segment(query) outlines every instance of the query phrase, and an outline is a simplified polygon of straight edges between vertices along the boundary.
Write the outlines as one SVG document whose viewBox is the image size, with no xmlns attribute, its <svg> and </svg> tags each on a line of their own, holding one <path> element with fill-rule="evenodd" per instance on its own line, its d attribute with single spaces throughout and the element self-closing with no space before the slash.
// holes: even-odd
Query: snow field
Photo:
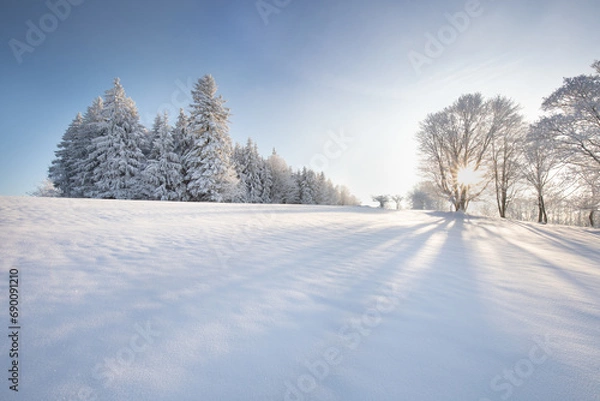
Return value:
<svg viewBox="0 0 600 401">
<path fill-rule="evenodd" d="M 360 208 L 13 198 L 0 197 L 0 265 L 5 279 L 0 280 L 0 294 L 8 294 L 8 270 L 19 268 L 22 300 L 21 379 L 19 395 L 9 391 L 7 383 L 0 389 L 1 399 L 70 400 L 411 400 L 597 400 L 600 393 L 600 238 L 598 230 L 545 226 L 441 213 L 406 211 L 397 212 Z M 0 363 L 8 368 L 7 343 L 2 341 Z M 8 311 L 8 295 L 0 296 L 0 310 Z"/>
</svg>

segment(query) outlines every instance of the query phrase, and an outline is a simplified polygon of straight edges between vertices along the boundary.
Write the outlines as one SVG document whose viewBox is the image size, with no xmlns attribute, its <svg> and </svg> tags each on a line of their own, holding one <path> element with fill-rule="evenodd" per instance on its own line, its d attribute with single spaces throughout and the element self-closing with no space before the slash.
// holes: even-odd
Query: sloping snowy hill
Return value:
<svg viewBox="0 0 600 401">
<path fill-rule="evenodd" d="M 9 390 L 10 380 L 2 379 L 1 400 L 421 400 L 425 401 L 568 400 L 600 400 L 600 233 L 596 230 L 556 227 L 438 213 L 326 207 L 190 204 L 0 197 L 0 312 L 2 316 L 0 368 L 9 376 L 9 270 L 19 269 L 19 393 Z"/>
</svg>

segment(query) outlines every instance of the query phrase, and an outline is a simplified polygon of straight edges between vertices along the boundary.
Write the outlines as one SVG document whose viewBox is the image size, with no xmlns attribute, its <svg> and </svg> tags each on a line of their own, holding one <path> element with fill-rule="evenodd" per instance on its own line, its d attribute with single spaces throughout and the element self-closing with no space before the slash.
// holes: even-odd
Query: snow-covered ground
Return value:
<svg viewBox="0 0 600 401">
<path fill-rule="evenodd" d="M 9 391 L 6 377 L 0 390 L 1 400 L 389 400 L 456 401 L 537 400 L 600 400 L 600 231 L 557 227 L 439 213 L 327 207 L 160 203 L 0 197 L 0 259 L 1 369 L 8 378 L 8 298 L 10 269 L 19 269 L 20 317 L 19 394 Z"/>
</svg>

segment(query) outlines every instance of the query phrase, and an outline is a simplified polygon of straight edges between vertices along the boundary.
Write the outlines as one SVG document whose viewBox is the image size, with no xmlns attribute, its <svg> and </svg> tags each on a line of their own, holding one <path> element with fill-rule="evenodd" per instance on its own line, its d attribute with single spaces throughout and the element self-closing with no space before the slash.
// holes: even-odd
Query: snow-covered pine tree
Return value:
<svg viewBox="0 0 600 401">
<path fill-rule="evenodd" d="M 297 185 L 293 178 L 293 173 L 285 160 L 277 154 L 276 150 L 274 148 L 270 157 L 265 161 L 270 173 L 272 183 L 270 193 L 271 203 L 278 204 L 292 204 L 298 202 L 297 195 Z"/>
<path fill-rule="evenodd" d="M 48 177 L 63 197 L 73 197 L 74 191 L 77 157 L 76 151 L 78 144 L 78 140 L 83 124 L 83 117 L 79 112 L 64 134 L 61 141 L 58 146 L 58 150 L 55 153 L 57 159 L 53 160 L 48 172 Z"/>
<path fill-rule="evenodd" d="M 154 149 L 153 148 L 155 142 L 158 137 L 161 136 L 161 130 L 164 124 L 164 114 L 157 113 L 153 122 L 152 128 L 147 132 L 147 135 L 143 139 L 140 147 L 146 158 L 149 159 L 153 153 Z"/>
<path fill-rule="evenodd" d="M 340 201 L 340 196 L 336 188 L 330 178 L 327 181 L 327 204 L 330 205 L 339 205 Z"/>
<path fill-rule="evenodd" d="M 273 183 L 271 170 L 270 166 L 265 159 L 261 155 L 260 160 L 260 166 L 259 175 L 262 186 L 261 203 L 268 204 L 272 202 L 271 195 L 272 187 Z"/>
<path fill-rule="evenodd" d="M 337 190 L 339 200 L 338 205 L 344 206 L 349 205 L 355 206 L 356 205 L 360 205 L 360 202 L 358 198 L 351 194 L 349 189 L 345 186 L 341 185 L 343 186 L 337 186 L 336 188 L 336 192 Z"/>
<path fill-rule="evenodd" d="M 98 165 L 94 170 L 95 187 L 91 195 L 98 198 L 121 199 L 134 199 L 139 197 L 136 191 L 139 187 L 140 174 L 144 167 L 145 158 L 141 148 L 144 142 L 145 130 L 139 121 L 139 116 L 134 101 L 127 97 L 119 79 L 115 78 L 114 87 L 106 92 L 104 106 L 102 114 L 106 131 L 105 135 L 93 139 L 94 152 L 89 156 L 98 161 Z"/>
<path fill-rule="evenodd" d="M 323 171 L 316 175 L 315 185 L 314 192 L 314 199 L 316 204 L 323 205 L 328 205 L 327 192 L 327 180 Z"/>
<path fill-rule="evenodd" d="M 324 205 L 335 205 L 338 203 L 338 199 L 337 192 L 333 184 L 330 179 L 325 176 L 324 172 L 320 172 L 317 176 L 316 186 L 315 197 L 317 204 Z"/>
<path fill-rule="evenodd" d="M 164 112 L 162 116 L 158 115 L 154 123 L 152 131 L 155 138 L 152 147 L 152 151 L 143 175 L 141 192 L 146 198 L 167 201 L 181 200 L 183 188 L 182 182 L 180 157 L 175 151 L 175 146 L 172 135 L 172 131 L 168 121 L 168 113 Z"/>
<path fill-rule="evenodd" d="M 310 205 L 316 204 L 315 194 L 316 184 L 316 175 L 313 170 L 308 169 L 304 167 L 300 175 L 299 189 L 300 201 L 301 204 Z"/>
<path fill-rule="evenodd" d="M 76 161 L 74 167 L 74 183 L 72 193 L 74 197 L 92 197 L 95 192 L 95 188 L 94 171 L 100 162 L 90 155 L 95 152 L 94 140 L 106 134 L 106 126 L 103 115 L 104 103 L 102 98 L 98 96 L 88 108 L 83 118 L 83 124 L 80 130 L 77 139 L 73 144 L 73 154 Z"/>
<path fill-rule="evenodd" d="M 189 120 L 183 108 L 180 108 L 178 117 L 175 125 L 172 131 L 172 135 L 174 146 L 174 150 L 180 157 L 184 155 L 188 149 L 190 149 L 193 141 L 188 132 Z"/>
<path fill-rule="evenodd" d="M 245 186 L 244 182 L 245 182 L 243 175 L 243 171 L 246 163 L 245 158 L 245 147 L 236 142 L 234 145 L 232 156 L 232 162 L 238 178 L 240 182 L 240 186 L 242 187 L 245 197 Z"/>
<path fill-rule="evenodd" d="M 239 176 L 244 189 L 244 200 L 248 203 L 262 203 L 263 184 L 261 178 L 261 159 L 256 145 L 249 137 L 246 146 L 243 148 L 236 146 L 236 150 L 234 152 Z"/>
<path fill-rule="evenodd" d="M 288 168 L 290 179 L 289 184 L 286 189 L 285 195 L 285 204 L 301 204 L 301 191 L 302 171 L 294 171 L 291 166 Z"/>
<path fill-rule="evenodd" d="M 152 130 L 148 130 L 141 124 L 142 130 L 142 135 L 140 135 L 140 139 L 139 146 L 146 160 L 152 152 L 152 148 L 155 140 L 158 135 L 158 133 Z M 152 126 L 154 127 L 156 120 L 156 116 Z M 159 115 L 160 113 L 156 114 Z"/>
<path fill-rule="evenodd" d="M 236 142 L 233 149 L 232 158 L 232 162 L 238 181 L 238 196 L 235 202 L 244 203 L 248 202 L 246 191 L 246 179 L 244 171 L 246 164 L 246 152 L 245 147 Z"/>
<path fill-rule="evenodd" d="M 182 185 L 180 197 L 180 200 L 185 201 L 189 200 L 190 197 L 187 191 L 187 186 L 188 182 L 186 178 L 187 174 L 187 168 L 184 162 L 184 157 L 191 149 L 194 141 L 189 131 L 189 118 L 183 108 L 180 108 L 178 117 L 175 125 L 172 131 L 172 135 L 174 144 L 174 152 L 178 155 L 181 165 L 181 175 Z"/>
<path fill-rule="evenodd" d="M 217 88 L 214 78 L 210 75 L 206 75 L 198 81 L 192 92 L 193 102 L 190 106 L 191 110 L 189 132 L 193 139 L 193 143 L 190 149 L 186 152 L 183 160 L 186 172 L 187 190 L 190 200 L 197 201 L 227 202 L 236 200 L 239 196 L 239 189 L 238 180 L 232 162 L 232 144 L 228 132 L 229 109 L 224 106 L 225 100 L 220 96 L 216 96 Z"/>
</svg>

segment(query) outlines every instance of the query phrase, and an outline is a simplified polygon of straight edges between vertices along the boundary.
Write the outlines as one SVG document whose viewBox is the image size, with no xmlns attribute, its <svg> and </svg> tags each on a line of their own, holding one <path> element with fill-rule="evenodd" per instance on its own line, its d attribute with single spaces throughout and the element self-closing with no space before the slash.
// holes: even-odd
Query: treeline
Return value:
<svg viewBox="0 0 600 401">
<path fill-rule="evenodd" d="M 422 122 L 417 137 L 422 158 L 421 169 L 428 180 L 408 195 L 410 200 L 419 206 L 439 206 L 440 198 L 450 203 L 455 211 L 466 211 L 471 202 L 493 198 L 499 216 L 526 219 L 534 217 L 541 223 L 554 222 L 583 225 L 581 214 L 587 214 L 587 225 L 595 226 L 595 214 L 600 208 L 600 61 L 591 65 L 596 73 L 564 79 L 563 85 L 543 101 L 542 108 L 545 113 L 538 121 L 528 125 L 520 111 L 520 106 L 512 100 L 499 96 L 486 100 L 480 93 L 461 96 L 455 103 L 436 113 L 431 114 Z"/>
<path fill-rule="evenodd" d="M 119 79 L 115 79 L 114 86 L 93 102 L 84 115 L 78 114 L 65 132 L 56 152 L 56 157 L 49 169 L 49 178 L 59 196 L 73 198 L 129 199 L 145 200 L 300 204 L 353 205 L 360 203 L 345 186 L 335 186 L 325 175 L 306 168 L 295 171 L 274 151 L 267 159 L 261 156 L 255 143 L 250 138 L 245 146 L 233 144 L 229 134 L 229 121 L 230 111 L 225 105 L 225 101 L 217 92 L 217 86 L 212 76 L 206 75 L 197 82 L 192 92 L 193 101 L 188 114 L 182 109 L 172 127 L 167 113 L 157 115 L 150 131 L 140 123 L 138 111 L 132 99 L 127 97 Z"/>
</svg>

